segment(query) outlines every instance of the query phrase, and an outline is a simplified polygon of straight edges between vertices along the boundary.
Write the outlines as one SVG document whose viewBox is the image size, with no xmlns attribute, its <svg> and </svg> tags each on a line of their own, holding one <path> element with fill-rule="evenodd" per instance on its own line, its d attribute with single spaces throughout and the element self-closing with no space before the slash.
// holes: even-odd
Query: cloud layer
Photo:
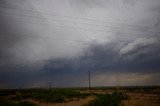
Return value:
<svg viewBox="0 0 160 106">
<path fill-rule="evenodd" d="M 157 38 L 147 38 L 149 39 L 145 38 L 138 38 L 140 39 L 136 39 L 135 41 L 128 44 L 124 47 L 121 49 L 119 53 L 121 57 L 127 57 L 131 59 L 136 57 L 140 55 L 147 54 L 150 52 L 151 52 L 152 48 L 158 45 L 159 47 L 159 41 L 158 43 L 159 39 Z"/>
<path fill-rule="evenodd" d="M 24 87 L 47 86 L 47 82 L 53 79 L 56 86 L 86 86 L 87 71 L 92 71 L 95 77 L 93 84 L 98 86 L 105 85 L 116 85 L 120 79 L 123 85 L 130 85 L 138 82 L 143 75 L 142 82 L 146 85 L 148 84 L 159 85 L 159 83 L 155 82 L 160 74 L 155 73 L 159 73 L 160 55 L 159 30 L 160 16 L 159 14 L 160 4 L 159 0 L 146 1 L 140 0 L 122 0 L 118 1 L 108 0 L 76 0 L 58 1 L 60 0 L 46 1 L 41 0 L 37 1 L 33 0 L 29 1 L 19 0 L 12 1 L 8 0 L 1 0 L 0 4 L 0 80 L 1 84 L 0 87 Z M 112 81 L 106 83 L 106 80 Z M 128 78 L 132 75 L 132 79 Z M 68 82 L 64 82 L 67 78 Z M 116 77 L 120 75 L 120 78 Z M 128 79 L 125 83 L 125 79 Z M 82 81 L 78 82 L 82 79 Z"/>
</svg>

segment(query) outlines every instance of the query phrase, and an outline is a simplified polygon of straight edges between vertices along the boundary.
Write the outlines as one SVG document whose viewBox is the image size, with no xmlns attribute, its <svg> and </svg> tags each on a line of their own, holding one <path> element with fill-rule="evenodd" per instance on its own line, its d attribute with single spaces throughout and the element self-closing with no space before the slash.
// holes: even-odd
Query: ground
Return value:
<svg viewBox="0 0 160 106">
<path fill-rule="evenodd" d="M 23 90 L 19 89 L 13 90 L 0 90 L 0 100 L 15 101 L 17 102 L 28 101 L 28 102 L 36 104 L 38 106 L 82 106 L 88 104 L 88 103 L 96 98 L 96 95 L 111 94 L 114 92 L 122 92 L 128 96 L 128 99 L 122 101 L 121 106 L 160 106 L 160 87 L 153 88 L 149 87 L 144 87 L 143 90 L 138 88 L 134 88 L 130 87 L 121 89 L 121 90 L 115 88 L 115 87 L 113 88 L 98 88 L 92 89 L 92 95 L 89 95 L 89 92 L 85 87 L 85 89 L 81 89 L 67 90 L 66 89 L 62 90 L 54 90 L 54 89 L 50 91 L 51 90 L 41 90 L 31 89 Z M 73 96 L 73 98 L 69 98 L 65 97 L 65 99 L 63 102 L 59 103 L 53 102 L 55 103 L 49 102 L 44 102 L 42 98 L 41 100 L 40 97 L 45 98 L 47 92 L 48 92 L 47 96 L 53 96 L 57 94 L 57 97 L 59 97 L 58 95 L 64 96 L 65 95 Z M 83 98 L 81 98 L 81 96 L 85 96 L 80 94 L 88 94 L 88 95 Z M 36 97 L 35 99 L 31 96 L 39 97 L 38 100 Z M 53 95 L 48 95 L 51 93 L 53 93 Z M 76 96 L 72 95 L 74 94 L 78 96 Z M 63 93 L 60 92 L 63 91 Z M 26 95 L 21 95 L 24 94 Z M 79 92 L 76 92 L 77 91 Z M 64 94 L 65 93 L 67 94 Z"/>
<path fill-rule="evenodd" d="M 156 94 L 142 94 L 132 93 L 128 93 L 129 97 L 129 100 L 125 100 L 124 102 L 124 106 L 160 106 L 160 95 Z"/>
<path fill-rule="evenodd" d="M 90 101 L 94 99 L 94 98 L 95 97 L 92 96 L 88 97 L 84 99 L 81 99 L 77 100 L 79 99 L 75 100 L 62 103 L 44 103 L 36 101 L 30 101 L 36 104 L 38 105 L 36 106 L 81 106 L 88 103 Z"/>
<path fill-rule="evenodd" d="M 130 99 L 123 101 L 122 105 L 125 106 L 160 106 L 160 95 L 158 94 L 149 94 L 133 93 L 128 93 L 126 94 L 130 97 L 128 98 Z M 88 103 L 90 101 L 94 99 L 96 97 L 92 96 L 89 96 L 91 97 L 88 97 L 84 99 L 75 100 L 64 103 L 48 103 L 50 104 L 46 103 L 37 102 L 35 103 L 39 106 L 81 106 Z M 97 92 L 95 91 L 97 93 L 101 94 L 106 93 L 105 91 L 101 90 L 97 90 Z"/>
</svg>

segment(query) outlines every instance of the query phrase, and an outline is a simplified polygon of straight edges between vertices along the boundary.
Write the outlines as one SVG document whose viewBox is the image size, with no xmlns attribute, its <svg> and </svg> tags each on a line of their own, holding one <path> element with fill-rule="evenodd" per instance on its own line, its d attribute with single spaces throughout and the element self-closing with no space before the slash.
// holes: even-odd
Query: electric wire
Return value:
<svg viewBox="0 0 160 106">
<path fill-rule="evenodd" d="M 146 28 L 156 28 L 154 27 L 148 27 L 136 25 L 127 24 L 114 22 L 109 22 L 100 20 L 94 19 L 83 18 L 70 16 L 62 15 L 57 14 L 53 13 L 44 12 L 31 10 L 21 9 L 11 7 L 3 6 L 5 5 L 0 5 L 1 8 L 9 9 L 14 10 L 12 9 L 20 11 L 24 11 L 32 13 L 36 13 L 49 15 L 54 16 L 64 17 L 73 19 L 84 20 L 91 21 L 95 22 L 96 20 L 96 22 L 107 23 L 115 24 L 129 26 L 133 27 Z"/>
</svg>

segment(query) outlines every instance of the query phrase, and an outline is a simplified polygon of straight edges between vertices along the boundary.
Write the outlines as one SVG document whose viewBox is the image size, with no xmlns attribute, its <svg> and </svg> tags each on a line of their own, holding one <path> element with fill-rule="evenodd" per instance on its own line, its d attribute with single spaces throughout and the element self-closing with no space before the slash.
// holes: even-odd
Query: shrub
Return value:
<svg viewBox="0 0 160 106">
<path fill-rule="evenodd" d="M 20 102 L 18 106 L 36 106 L 36 104 L 25 101 L 24 102 Z"/>
<path fill-rule="evenodd" d="M 127 99 L 127 95 L 126 95 L 122 93 L 119 93 L 115 92 L 111 94 L 99 95 L 98 94 L 97 98 L 88 103 L 87 106 L 119 106 L 121 104 L 122 100 L 123 100 Z"/>
<path fill-rule="evenodd" d="M 19 102 L 7 101 L 0 101 L 0 106 L 36 106 L 36 104 L 25 101 L 23 102 L 21 102 L 17 103 Z"/>
<path fill-rule="evenodd" d="M 38 90 L 30 89 L 32 90 L 16 90 L 12 93 L 14 94 L 8 98 L 8 100 L 13 101 L 22 101 L 28 99 L 33 99 L 44 102 L 49 102 L 56 103 L 65 102 L 67 100 L 72 100 L 72 98 L 78 98 L 76 99 L 83 98 L 84 98 L 88 96 L 89 95 L 85 93 L 81 93 L 81 92 L 77 90 L 67 89 L 52 89 L 48 90 L 42 89 L 44 90 L 40 90 L 36 89 Z"/>
</svg>

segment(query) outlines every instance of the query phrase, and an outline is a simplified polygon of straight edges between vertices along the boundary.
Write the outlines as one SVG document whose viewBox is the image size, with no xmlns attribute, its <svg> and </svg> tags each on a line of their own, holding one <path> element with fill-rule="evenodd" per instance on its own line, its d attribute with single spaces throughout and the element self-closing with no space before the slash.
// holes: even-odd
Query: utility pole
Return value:
<svg viewBox="0 0 160 106">
<path fill-rule="evenodd" d="M 51 91 L 51 80 L 49 83 L 49 88 Z"/>
<path fill-rule="evenodd" d="M 118 83 L 117 86 L 117 92 L 119 92 L 120 87 Z"/>
<path fill-rule="evenodd" d="M 90 76 L 91 72 L 89 70 L 88 73 L 88 80 L 89 90 L 90 96 L 91 94 L 91 87 Z"/>
</svg>

